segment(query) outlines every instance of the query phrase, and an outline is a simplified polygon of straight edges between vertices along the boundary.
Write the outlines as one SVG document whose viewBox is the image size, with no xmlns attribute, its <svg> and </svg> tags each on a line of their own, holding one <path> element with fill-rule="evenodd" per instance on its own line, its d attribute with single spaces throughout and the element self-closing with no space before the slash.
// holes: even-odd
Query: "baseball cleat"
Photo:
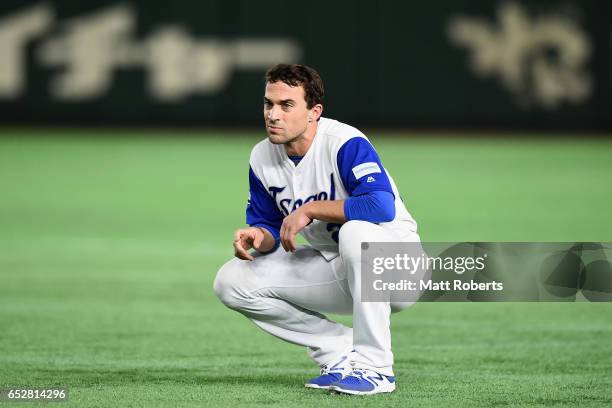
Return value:
<svg viewBox="0 0 612 408">
<path fill-rule="evenodd" d="M 344 355 L 331 363 L 321 366 L 320 376 L 310 379 L 305 383 L 305 387 L 317 389 L 329 389 L 329 387 L 332 383 L 336 383 L 341 380 L 345 376 L 351 372 L 350 361 L 348 355 Z"/>
<path fill-rule="evenodd" d="M 330 385 L 329 389 L 336 392 L 354 395 L 370 395 L 380 393 L 389 393 L 394 391 L 396 387 L 394 376 L 386 376 L 371 370 L 363 369 L 353 369 L 351 373 L 346 376 L 339 381 Z"/>
</svg>

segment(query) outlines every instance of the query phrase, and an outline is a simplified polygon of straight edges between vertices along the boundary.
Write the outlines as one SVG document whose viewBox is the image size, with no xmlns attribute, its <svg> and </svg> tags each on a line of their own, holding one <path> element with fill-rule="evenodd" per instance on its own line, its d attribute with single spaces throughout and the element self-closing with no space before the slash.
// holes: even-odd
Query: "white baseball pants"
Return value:
<svg viewBox="0 0 612 408">
<path fill-rule="evenodd" d="M 348 221 L 341 227 L 339 234 L 339 256 L 328 262 L 317 250 L 302 246 L 294 253 L 288 253 L 281 247 L 271 254 L 257 256 L 252 262 L 233 258 L 219 270 L 214 283 L 214 291 L 226 306 L 243 314 L 265 331 L 283 340 L 307 347 L 311 358 L 320 365 L 325 364 L 352 350 L 351 358 L 355 367 L 370 369 L 385 375 L 393 375 L 393 355 L 391 349 L 390 314 L 408 307 L 411 303 L 361 302 L 361 242 L 420 242 L 419 236 L 413 229 L 413 224 L 399 232 L 396 225 L 392 228 L 385 224 L 379 225 L 363 221 Z M 353 314 L 353 329 L 328 319 L 322 313 Z"/>
</svg>

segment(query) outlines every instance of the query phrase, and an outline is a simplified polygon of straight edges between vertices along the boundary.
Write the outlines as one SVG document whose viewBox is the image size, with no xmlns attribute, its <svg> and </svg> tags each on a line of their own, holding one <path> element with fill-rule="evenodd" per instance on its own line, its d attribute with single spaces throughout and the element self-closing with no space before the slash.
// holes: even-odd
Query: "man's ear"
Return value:
<svg viewBox="0 0 612 408">
<path fill-rule="evenodd" d="M 318 120 L 322 114 L 323 110 L 323 105 L 321 104 L 315 104 L 311 109 L 309 114 L 308 119 L 309 122 L 318 121 Z"/>
</svg>

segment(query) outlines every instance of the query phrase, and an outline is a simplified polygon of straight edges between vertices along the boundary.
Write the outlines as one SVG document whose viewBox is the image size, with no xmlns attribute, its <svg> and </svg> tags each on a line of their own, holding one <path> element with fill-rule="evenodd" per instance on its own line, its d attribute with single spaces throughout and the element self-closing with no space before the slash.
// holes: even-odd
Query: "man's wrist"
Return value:
<svg viewBox="0 0 612 408">
<path fill-rule="evenodd" d="M 309 202 L 300 207 L 304 213 L 304 215 L 310 219 L 311 221 L 315 219 L 315 216 L 313 212 L 313 207 L 315 203 L 316 202 Z"/>
<path fill-rule="evenodd" d="M 258 226 L 260 225 L 252 227 L 260 230 L 263 235 L 263 238 L 259 247 L 254 247 L 254 249 L 263 254 L 266 254 L 275 251 L 279 245 L 279 241 L 269 229 L 264 226 Z M 267 240 L 268 234 L 271 240 Z"/>
<path fill-rule="evenodd" d="M 252 227 L 259 230 L 264 236 L 265 238 L 265 233 L 267 230 L 266 228 L 259 226 L 255 226 L 257 227 Z"/>
<path fill-rule="evenodd" d="M 260 251 L 265 244 L 266 239 L 266 232 L 270 233 L 267 230 L 267 229 L 261 226 L 257 226 L 253 228 L 255 228 L 260 231 L 263 236 L 263 237 L 259 246 L 260 247 L 255 247 L 253 248 L 259 251 Z"/>
</svg>

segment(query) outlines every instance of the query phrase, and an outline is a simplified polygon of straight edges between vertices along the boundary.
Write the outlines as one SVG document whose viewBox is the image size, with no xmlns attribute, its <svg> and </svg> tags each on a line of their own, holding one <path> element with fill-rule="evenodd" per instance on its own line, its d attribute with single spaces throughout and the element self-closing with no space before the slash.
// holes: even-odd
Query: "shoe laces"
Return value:
<svg viewBox="0 0 612 408">
<path fill-rule="evenodd" d="M 342 356 L 340 360 L 334 363 L 334 362 L 327 364 L 322 365 L 320 371 L 320 375 L 324 375 L 332 373 L 339 373 L 343 375 L 343 376 L 347 374 L 348 366 L 353 363 L 348 360 L 347 356 Z"/>
<path fill-rule="evenodd" d="M 352 377 L 352 382 L 359 381 L 366 381 L 375 385 L 379 383 L 379 381 L 383 381 L 387 377 L 383 375 L 368 369 L 353 368 L 349 375 L 348 373 L 348 378 Z"/>
<path fill-rule="evenodd" d="M 365 374 L 365 371 L 364 371 L 361 369 L 352 369 L 352 370 L 349 375 L 350 376 L 361 377 L 362 379 Z"/>
</svg>

